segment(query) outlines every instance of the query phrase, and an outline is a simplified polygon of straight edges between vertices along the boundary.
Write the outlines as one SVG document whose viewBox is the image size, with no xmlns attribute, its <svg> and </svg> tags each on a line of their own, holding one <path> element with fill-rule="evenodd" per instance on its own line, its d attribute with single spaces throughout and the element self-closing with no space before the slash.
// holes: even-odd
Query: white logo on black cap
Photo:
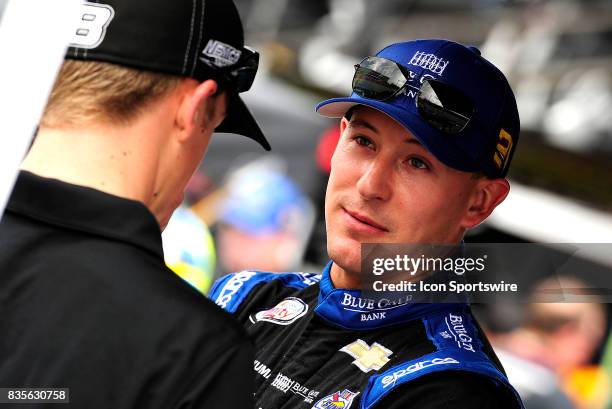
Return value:
<svg viewBox="0 0 612 409">
<path fill-rule="evenodd" d="M 223 67 L 235 64 L 239 59 L 241 55 L 241 51 L 225 43 L 210 39 L 201 54 L 200 60 L 208 64 L 211 64 L 217 67 Z"/>
<path fill-rule="evenodd" d="M 81 6 L 80 19 L 71 39 L 70 46 L 89 49 L 95 48 L 101 44 L 106 34 L 106 30 L 115 13 L 113 8 L 109 5 L 89 2 L 84 2 Z"/>
</svg>

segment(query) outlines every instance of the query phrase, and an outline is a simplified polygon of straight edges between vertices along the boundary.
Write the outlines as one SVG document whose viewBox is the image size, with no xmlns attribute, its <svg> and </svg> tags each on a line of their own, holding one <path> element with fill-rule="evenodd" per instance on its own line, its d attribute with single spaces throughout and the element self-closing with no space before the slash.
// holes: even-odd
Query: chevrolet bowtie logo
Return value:
<svg viewBox="0 0 612 409">
<path fill-rule="evenodd" d="M 352 363 L 356 365 L 361 370 L 366 373 L 372 370 L 379 370 L 389 361 L 389 357 L 394 353 L 376 342 L 370 347 L 367 343 L 360 339 L 359 339 L 354 342 L 343 347 L 340 351 L 348 354 L 356 359 Z"/>
</svg>

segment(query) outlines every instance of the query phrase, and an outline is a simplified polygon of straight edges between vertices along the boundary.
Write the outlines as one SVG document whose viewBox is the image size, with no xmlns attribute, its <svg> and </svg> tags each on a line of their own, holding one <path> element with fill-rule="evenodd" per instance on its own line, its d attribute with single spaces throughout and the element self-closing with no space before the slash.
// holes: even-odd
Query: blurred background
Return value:
<svg viewBox="0 0 612 409">
<path fill-rule="evenodd" d="M 323 207 L 329 164 L 338 136 L 338 123 L 316 115 L 314 105 L 324 98 L 349 94 L 354 64 L 391 42 L 420 38 L 446 38 L 476 46 L 506 74 L 516 93 L 522 128 L 520 142 L 509 175 L 513 187 L 508 198 L 487 222 L 468 234 L 467 242 L 612 243 L 612 0 L 551 1 L 520 0 L 235 0 L 245 24 L 247 43 L 261 52 L 260 70 L 252 90 L 244 96 L 272 146 L 272 153 L 265 153 L 253 142 L 237 135 L 216 135 L 200 168 L 191 181 L 183 208 L 176 212 L 164 234 L 164 246 L 168 265 L 205 295 L 216 277 L 241 269 L 319 272 L 327 261 Z M 596 296 L 591 303 L 488 304 L 474 306 L 512 381 L 525 400 L 526 408 L 612 408 L 612 342 L 610 338 L 610 304 L 598 303 Z M 596 246 L 580 255 L 593 270 L 576 272 L 576 276 L 554 277 L 555 284 L 570 288 L 594 287 L 608 291 L 610 278 L 597 273 L 599 266 L 612 266 L 611 246 Z M 544 277 L 538 288 L 550 288 Z M 0 0 L 0 18 L 5 0 Z"/>
</svg>

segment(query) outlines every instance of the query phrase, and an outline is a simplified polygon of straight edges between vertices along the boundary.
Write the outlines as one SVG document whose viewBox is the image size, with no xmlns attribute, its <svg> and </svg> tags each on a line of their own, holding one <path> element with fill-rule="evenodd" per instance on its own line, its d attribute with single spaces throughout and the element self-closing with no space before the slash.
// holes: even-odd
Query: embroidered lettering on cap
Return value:
<svg viewBox="0 0 612 409">
<path fill-rule="evenodd" d="M 436 56 L 435 54 L 427 53 L 421 51 L 417 51 L 413 56 L 409 62 L 410 65 L 418 66 L 422 68 L 426 69 L 438 75 L 442 76 L 443 72 L 450 62 L 448 61 Z"/>
<path fill-rule="evenodd" d="M 227 44 L 220 41 L 210 39 L 202 52 L 203 56 L 199 57 L 201 61 L 215 65 L 217 67 L 223 67 L 235 64 L 239 59 L 241 55 L 241 51 Z"/>
<path fill-rule="evenodd" d="M 502 128 L 499 133 L 498 142 L 493 157 L 495 163 L 498 169 L 503 169 L 507 166 L 513 146 L 513 138 L 507 131 Z"/>
<path fill-rule="evenodd" d="M 81 4 L 80 19 L 70 41 L 70 46 L 88 49 L 92 49 L 97 47 L 101 44 L 105 37 L 107 28 L 113 18 L 115 13 L 113 7 L 109 5 L 89 2 L 85 2 Z"/>
</svg>

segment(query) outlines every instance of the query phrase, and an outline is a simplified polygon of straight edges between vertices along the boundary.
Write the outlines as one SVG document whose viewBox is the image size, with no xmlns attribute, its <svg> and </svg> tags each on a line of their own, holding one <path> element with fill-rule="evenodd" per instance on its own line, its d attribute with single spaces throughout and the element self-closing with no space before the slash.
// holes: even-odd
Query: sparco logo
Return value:
<svg viewBox="0 0 612 409">
<path fill-rule="evenodd" d="M 440 58 L 433 54 L 429 54 L 421 51 L 417 51 L 413 56 L 409 62 L 410 65 L 418 66 L 422 68 L 426 69 L 438 75 L 442 76 L 443 72 L 450 62 L 441 58 Z"/>
<path fill-rule="evenodd" d="M 313 285 L 321 281 L 322 276 L 309 273 L 296 273 L 305 284 L 309 286 Z"/>
<path fill-rule="evenodd" d="M 221 291 L 219 296 L 215 301 L 216 304 L 223 308 L 226 308 L 228 304 L 232 299 L 232 298 L 242 286 L 243 284 L 256 274 L 255 272 L 243 271 L 245 272 L 236 273 L 225 285 Z"/>
<path fill-rule="evenodd" d="M 382 381 L 383 389 L 395 384 L 398 380 L 405 376 L 432 366 L 438 365 L 457 364 L 460 362 L 450 357 L 445 358 L 434 358 L 430 360 L 426 360 L 418 362 L 401 369 L 394 372 L 390 375 L 383 377 Z"/>
<path fill-rule="evenodd" d="M 241 51 L 225 43 L 210 39 L 202 52 L 203 56 L 199 60 L 210 63 L 218 67 L 223 67 L 235 64 L 240 59 Z"/>
<path fill-rule="evenodd" d="M 473 339 L 468 333 L 463 322 L 463 317 L 459 315 L 454 315 L 449 313 L 448 317 L 445 318 L 446 323 L 448 328 L 451 335 L 457 343 L 459 347 L 463 349 L 472 352 L 476 352 L 472 343 Z"/>
</svg>

